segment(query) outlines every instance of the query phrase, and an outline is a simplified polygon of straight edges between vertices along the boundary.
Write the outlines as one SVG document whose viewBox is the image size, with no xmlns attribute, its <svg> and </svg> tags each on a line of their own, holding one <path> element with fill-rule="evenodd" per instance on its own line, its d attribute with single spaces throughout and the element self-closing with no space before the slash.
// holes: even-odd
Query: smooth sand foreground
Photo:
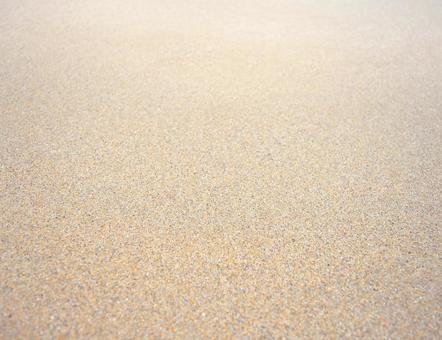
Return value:
<svg viewBox="0 0 442 340">
<path fill-rule="evenodd" d="M 442 178 L 442 1 L 314 1 L 44 0 L 40 1 L 2 0 L 0 10 L 0 339 L 53 338 L 280 338 L 441 338 L 442 275 L 441 264 Z"/>
</svg>

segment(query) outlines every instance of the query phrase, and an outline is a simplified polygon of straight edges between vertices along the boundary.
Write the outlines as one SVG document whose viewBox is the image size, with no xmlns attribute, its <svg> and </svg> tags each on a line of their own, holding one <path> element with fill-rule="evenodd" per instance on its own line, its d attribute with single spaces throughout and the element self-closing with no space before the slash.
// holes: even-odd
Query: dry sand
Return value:
<svg viewBox="0 0 442 340">
<path fill-rule="evenodd" d="M 44 0 L 40 1 L 2 0 L 0 10 L 0 338 L 110 338 L 159 337 L 163 338 L 298 337 L 441 338 L 442 104 L 442 1 L 314 1 Z"/>
</svg>

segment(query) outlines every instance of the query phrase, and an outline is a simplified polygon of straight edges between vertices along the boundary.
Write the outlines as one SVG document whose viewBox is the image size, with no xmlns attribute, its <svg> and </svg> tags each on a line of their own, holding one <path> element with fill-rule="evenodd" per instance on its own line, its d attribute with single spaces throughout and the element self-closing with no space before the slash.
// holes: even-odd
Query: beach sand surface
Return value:
<svg viewBox="0 0 442 340">
<path fill-rule="evenodd" d="M 441 267 L 442 185 L 442 1 L 359 1 L 131 0 L 5 0 L 0 2 L 0 339 L 113 338 L 348 338 L 437 339 L 442 337 L 442 271 Z"/>
</svg>

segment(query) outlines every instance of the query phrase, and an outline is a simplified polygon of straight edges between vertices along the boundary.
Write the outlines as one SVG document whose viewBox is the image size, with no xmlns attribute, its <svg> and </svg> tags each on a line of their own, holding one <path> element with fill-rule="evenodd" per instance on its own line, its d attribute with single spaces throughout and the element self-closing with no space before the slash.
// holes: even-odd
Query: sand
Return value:
<svg viewBox="0 0 442 340">
<path fill-rule="evenodd" d="M 62 0 L 0 2 L 0 339 L 106 338 L 398 338 L 442 338 L 442 271 L 441 267 L 442 185 L 442 5 L 441 1 L 296 1 Z"/>
</svg>

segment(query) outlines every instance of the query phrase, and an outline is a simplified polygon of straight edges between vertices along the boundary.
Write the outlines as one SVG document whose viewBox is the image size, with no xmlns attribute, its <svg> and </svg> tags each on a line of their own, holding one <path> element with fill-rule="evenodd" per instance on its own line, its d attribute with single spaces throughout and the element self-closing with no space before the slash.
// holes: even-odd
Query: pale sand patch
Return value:
<svg viewBox="0 0 442 340">
<path fill-rule="evenodd" d="M 124 0 L 84 1 L 1 1 L 0 7 L 0 338 L 111 337 L 129 338 L 142 336 L 199 338 L 260 337 L 304 337 L 441 338 L 442 104 L 442 10 L 440 1 L 150 1 Z"/>
</svg>

